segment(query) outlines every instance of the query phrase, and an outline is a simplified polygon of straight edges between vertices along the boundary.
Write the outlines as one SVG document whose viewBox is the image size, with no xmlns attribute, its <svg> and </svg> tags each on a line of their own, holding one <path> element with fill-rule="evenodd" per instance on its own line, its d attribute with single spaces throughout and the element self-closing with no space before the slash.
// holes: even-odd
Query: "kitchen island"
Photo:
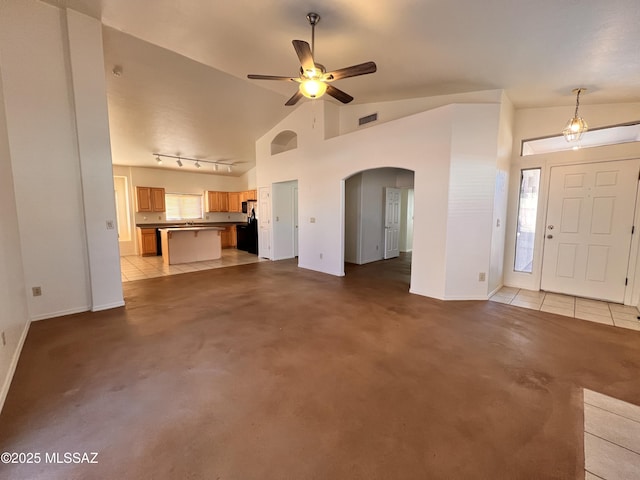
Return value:
<svg viewBox="0 0 640 480">
<path fill-rule="evenodd" d="M 226 229 L 222 227 L 206 226 L 195 226 L 191 227 L 172 227 L 159 229 L 161 239 L 163 263 L 167 265 L 209 260 L 213 260 L 221 258 L 221 239 L 220 232 Z"/>
</svg>

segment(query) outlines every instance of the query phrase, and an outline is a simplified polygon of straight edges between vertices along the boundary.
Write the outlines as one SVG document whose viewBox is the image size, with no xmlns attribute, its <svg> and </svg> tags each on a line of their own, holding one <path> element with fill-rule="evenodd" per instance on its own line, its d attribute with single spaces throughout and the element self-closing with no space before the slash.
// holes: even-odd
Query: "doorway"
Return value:
<svg viewBox="0 0 640 480">
<path fill-rule="evenodd" d="M 273 245 L 272 260 L 279 260 L 298 257 L 298 180 L 293 181 L 274 183 L 271 188 L 272 204 L 272 210 L 271 214 L 272 224 Z"/>
<path fill-rule="evenodd" d="M 344 259 L 347 264 L 363 265 L 369 263 L 401 256 L 409 257 L 412 249 L 413 225 L 413 199 L 414 171 L 396 168 L 380 168 L 359 172 L 345 179 L 344 188 L 345 207 L 344 214 Z"/>
<path fill-rule="evenodd" d="M 544 238 L 541 288 L 546 291 L 623 303 L 627 281 L 636 198 L 638 187 L 640 159 L 551 167 L 549 193 Z"/>
</svg>

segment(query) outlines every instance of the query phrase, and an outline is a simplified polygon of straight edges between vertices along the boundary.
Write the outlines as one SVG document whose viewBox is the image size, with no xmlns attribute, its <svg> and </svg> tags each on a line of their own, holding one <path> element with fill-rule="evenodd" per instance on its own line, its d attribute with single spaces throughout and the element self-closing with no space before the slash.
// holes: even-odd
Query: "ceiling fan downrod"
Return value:
<svg viewBox="0 0 640 480">
<path fill-rule="evenodd" d="M 310 24 L 312 28 L 311 45 L 311 52 L 312 56 L 315 55 L 315 28 L 316 24 L 320 21 L 320 15 L 316 13 L 312 12 L 309 12 L 306 17 Z"/>
</svg>

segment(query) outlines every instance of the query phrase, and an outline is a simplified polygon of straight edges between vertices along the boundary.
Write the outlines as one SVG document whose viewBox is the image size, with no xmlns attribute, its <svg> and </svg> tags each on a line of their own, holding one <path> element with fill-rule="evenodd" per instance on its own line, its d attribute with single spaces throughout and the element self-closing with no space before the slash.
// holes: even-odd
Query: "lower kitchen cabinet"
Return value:
<svg viewBox="0 0 640 480">
<path fill-rule="evenodd" d="M 157 255 L 157 243 L 156 228 L 145 228 L 137 227 L 138 235 L 138 240 L 139 254 L 143 256 L 153 256 Z"/>
<path fill-rule="evenodd" d="M 222 248 L 236 248 L 236 229 L 235 225 L 233 226 L 228 226 L 225 230 L 221 232 L 221 244 Z"/>
</svg>

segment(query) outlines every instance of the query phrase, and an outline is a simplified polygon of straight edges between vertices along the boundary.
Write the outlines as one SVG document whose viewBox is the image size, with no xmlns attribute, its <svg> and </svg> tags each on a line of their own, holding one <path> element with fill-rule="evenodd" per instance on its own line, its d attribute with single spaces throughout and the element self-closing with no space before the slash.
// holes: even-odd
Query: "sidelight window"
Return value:
<svg viewBox="0 0 640 480">
<path fill-rule="evenodd" d="M 539 168 L 521 170 L 520 191 L 518 208 L 514 271 L 518 272 L 531 273 L 533 268 L 535 231 L 536 227 L 539 186 L 541 169 Z"/>
</svg>

